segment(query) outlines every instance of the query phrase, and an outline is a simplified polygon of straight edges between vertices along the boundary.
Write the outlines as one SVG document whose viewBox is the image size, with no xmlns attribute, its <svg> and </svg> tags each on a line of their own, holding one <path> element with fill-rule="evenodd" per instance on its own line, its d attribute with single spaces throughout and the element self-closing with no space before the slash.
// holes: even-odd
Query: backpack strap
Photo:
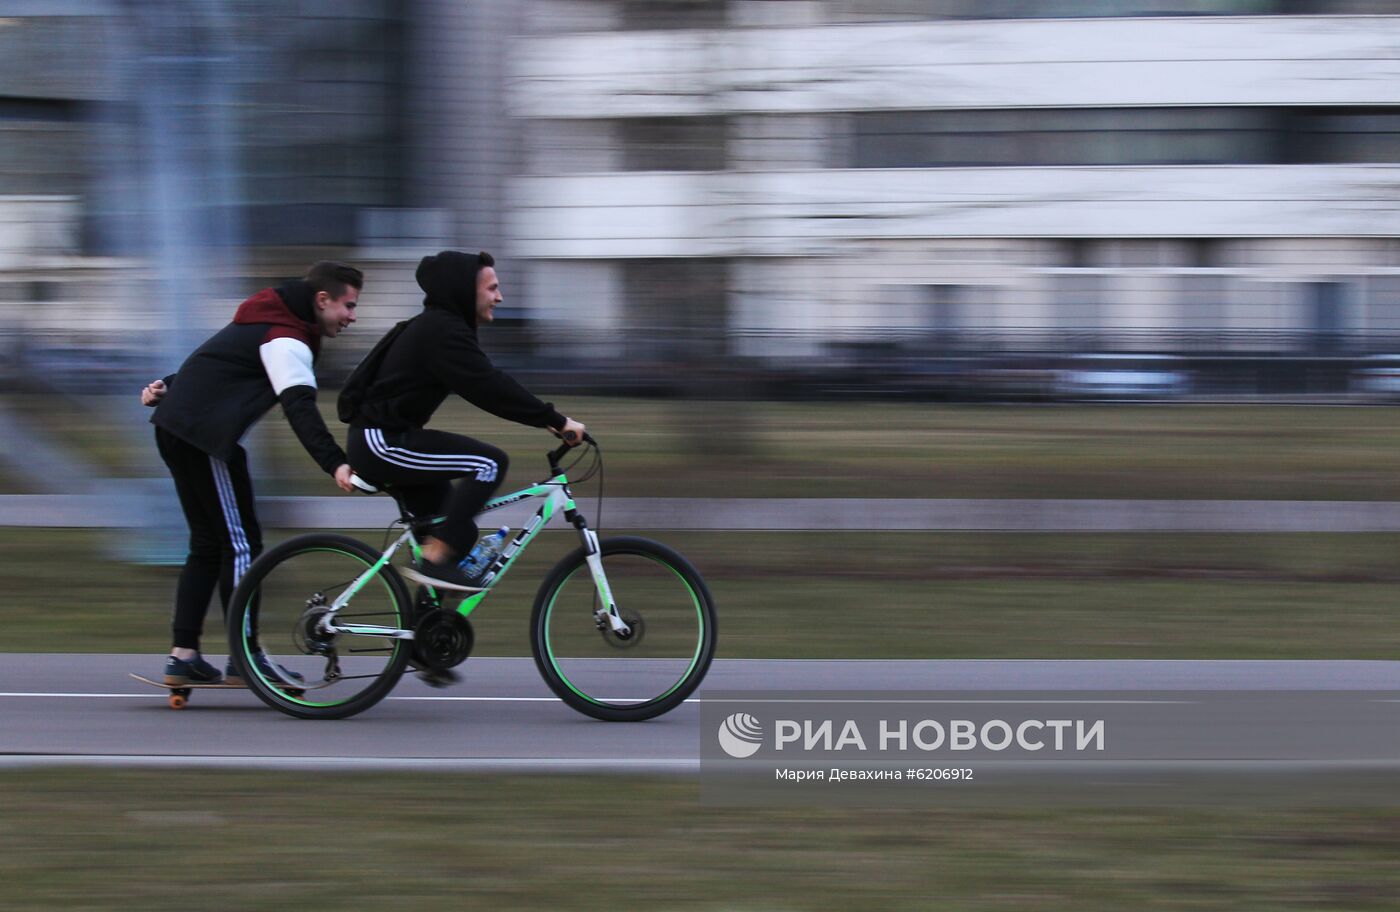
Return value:
<svg viewBox="0 0 1400 912">
<path fill-rule="evenodd" d="M 369 398 L 369 392 L 376 380 L 381 366 L 392 344 L 417 317 L 399 322 L 386 333 L 351 372 L 341 390 L 337 402 L 337 411 L 340 421 L 347 424 L 353 423 L 357 417 L 361 408 Z"/>
</svg>

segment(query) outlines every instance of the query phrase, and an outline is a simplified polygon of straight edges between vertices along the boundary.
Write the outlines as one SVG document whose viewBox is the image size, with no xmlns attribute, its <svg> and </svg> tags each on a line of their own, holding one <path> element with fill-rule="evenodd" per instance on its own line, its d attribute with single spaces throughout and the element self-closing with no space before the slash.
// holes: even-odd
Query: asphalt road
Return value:
<svg viewBox="0 0 1400 912">
<path fill-rule="evenodd" d="M 793 498 L 608 498 L 604 517 L 606 530 L 727 530 L 760 531 L 827 530 L 889 530 L 1075 532 L 1400 532 L 1400 502 L 1332 501 L 940 499 Z M 124 479 L 118 491 L 82 494 L 0 495 L 0 526 L 99 528 L 163 528 L 174 498 L 169 479 Z M 371 530 L 375 536 L 397 516 L 391 499 L 384 497 L 259 497 L 259 511 L 265 528 Z M 519 528 L 535 513 L 538 503 L 524 502 L 503 507 L 491 519 Z M 580 507 L 590 520 L 596 520 L 594 500 L 585 496 Z"/>
<path fill-rule="evenodd" d="M 86 764 L 263 767 L 436 768 L 488 771 L 627 771 L 691 773 L 698 769 L 700 704 L 708 694 L 754 691 L 1131 690 L 1390 691 L 1400 682 L 1400 662 L 1358 661 L 835 660 L 718 660 L 695 699 L 666 716 L 641 724 L 609 724 L 583 717 L 552 697 L 528 658 L 472 658 L 461 669 L 463 682 L 447 690 L 433 690 L 409 675 L 389 698 L 358 717 L 336 721 L 299 721 L 268 708 L 244 690 L 196 691 L 187 710 L 176 712 L 167 708 L 165 692 L 128 679 L 127 673 L 158 674 L 162 657 L 149 655 L 0 654 L 0 766 L 65 763 Z"/>
</svg>

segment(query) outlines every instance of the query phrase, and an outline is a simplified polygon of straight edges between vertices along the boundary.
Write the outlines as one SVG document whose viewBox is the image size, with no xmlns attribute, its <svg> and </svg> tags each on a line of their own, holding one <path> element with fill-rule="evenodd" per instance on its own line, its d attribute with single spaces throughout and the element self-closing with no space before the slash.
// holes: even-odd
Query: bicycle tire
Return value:
<svg viewBox="0 0 1400 912">
<path fill-rule="evenodd" d="M 296 718 L 331 719 L 350 717 L 375 705 L 391 691 L 405 671 L 412 654 L 411 640 L 387 640 L 389 646 L 361 651 L 388 653 L 379 661 L 373 661 L 372 673 L 347 676 L 345 680 L 367 679 L 365 688 L 340 699 L 327 692 L 338 682 L 327 679 L 316 683 L 306 676 L 309 686 L 302 691 L 268 679 L 251 658 L 256 651 L 285 671 L 296 656 L 292 651 L 267 648 L 287 632 L 285 620 L 297 611 L 295 601 L 326 583 L 318 579 L 304 584 L 289 568 L 300 557 L 297 567 L 317 564 L 310 556 L 332 563 L 334 578 L 348 574 L 351 581 L 379 560 L 382 554 L 352 537 L 331 533 L 314 533 L 291 538 L 261 555 L 248 569 L 234 593 L 227 620 L 230 655 L 247 685 L 265 704 Z M 397 571 L 387 563 L 354 598 L 373 599 L 381 614 L 393 617 L 385 626 L 411 627 L 413 612 L 409 591 Z M 268 593 L 269 580 L 289 580 Z M 301 660 L 305 669 L 310 672 L 316 660 Z M 269 617 L 273 610 L 285 611 L 285 617 Z M 274 598 L 279 604 L 272 610 L 264 606 Z M 309 572 L 323 576 L 327 573 L 314 566 Z M 263 638 L 264 628 L 278 627 Z M 346 608 L 355 608 L 354 599 Z"/>
<path fill-rule="evenodd" d="M 586 551 L 582 545 L 556 563 L 538 590 L 532 613 L 532 649 L 538 670 L 550 689 L 569 706 L 585 715 L 605 721 L 640 721 L 661 715 L 682 704 L 701 683 L 714 657 L 717 640 L 717 620 L 713 599 L 701 575 L 681 554 L 658 542 L 625 535 L 601 541 L 600 549 L 609 586 L 624 620 L 642 619 L 636 649 L 597 629 L 590 602 L 585 610 L 584 595 L 595 590 L 591 575 L 587 570 Z M 623 688 L 633 691 L 625 696 L 606 694 L 607 688 Z M 629 659 L 649 664 L 618 665 L 616 661 Z M 586 646 L 590 636 L 606 645 Z M 607 648 L 620 650 L 608 655 Z"/>
</svg>

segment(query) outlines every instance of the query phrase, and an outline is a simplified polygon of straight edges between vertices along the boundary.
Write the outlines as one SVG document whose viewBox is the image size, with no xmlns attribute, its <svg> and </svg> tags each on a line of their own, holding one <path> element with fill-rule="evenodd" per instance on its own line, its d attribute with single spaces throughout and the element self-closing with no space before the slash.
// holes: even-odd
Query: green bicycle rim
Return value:
<svg viewBox="0 0 1400 912">
<path fill-rule="evenodd" d="M 244 634 L 242 638 L 243 656 L 247 670 L 267 687 L 276 692 L 279 698 L 298 705 L 314 708 L 329 708 L 341 705 L 360 695 L 356 694 L 345 699 L 331 702 L 317 702 L 292 696 L 284 690 L 288 685 L 280 680 L 275 683 L 268 681 L 255 664 L 249 651 L 249 639 L 247 633 L 249 614 L 246 604 L 243 608 L 244 626 Z M 316 547 L 298 551 L 288 556 L 288 560 L 301 555 L 321 552 L 346 556 L 364 565 L 366 569 L 372 567 L 373 563 L 366 561 L 364 557 L 342 549 L 327 547 Z M 392 587 L 378 572 L 375 577 L 386 590 L 394 606 L 394 612 L 397 623 L 403 624 L 403 613 Z M 388 658 L 390 664 L 397 656 L 404 641 L 394 639 L 395 651 Z"/>
<path fill-rule="evenodd" d="M 640 703 L 621 706 L 620 708 L 633 709 L 648 706 L 665 699 L 690 678 L 702 653 L 708 630 L 700 600 L 694 589 L 681 573 L 668 562 L 653 555 L 638 552 L 624 551 L 616 554 L 643 557 L 666 568 L 680 580 L 689 594 L 697 616 L 699 635 L 689 666 L 665 692 Z M 546 655 L 555 674 L 576 695 L 592 704 L 605 707 L 619 706 L 601 701 L 579 690 L 559 666 L 552 648 L 549 631 L 555 601 L 567 584 L 579 570 L 587 568 L 586 560 L 565 577 L 556 588 L 546 607 L 542 625 L 543 629 Z"/>
</svg>

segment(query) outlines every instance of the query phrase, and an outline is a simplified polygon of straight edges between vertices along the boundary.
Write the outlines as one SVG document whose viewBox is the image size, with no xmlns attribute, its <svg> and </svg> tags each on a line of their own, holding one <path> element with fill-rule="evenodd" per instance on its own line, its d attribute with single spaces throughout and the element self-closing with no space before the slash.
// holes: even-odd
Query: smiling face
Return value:
<svg viewBox="0 0 1400 912">
<path fill-rule="evenodd" d="M 476 313 L 478 324 L 491 322 L 494 318 L 494 310 L 503 300 L 499 280 L 493 267 L 485 265 L 477 274 L 477 285 Z"/>
<path fill-rule="evenodd" d="M 315 302 L 317 322 L 324 336 L 334 338 L 342 330 L 356 320 L 355 313 L 360 292 L 352 286 L 347 286 L 343 294 L 337 298 L 331 297 L 329 293 L 324 291 L 317 292 Z"/>
</svg>

